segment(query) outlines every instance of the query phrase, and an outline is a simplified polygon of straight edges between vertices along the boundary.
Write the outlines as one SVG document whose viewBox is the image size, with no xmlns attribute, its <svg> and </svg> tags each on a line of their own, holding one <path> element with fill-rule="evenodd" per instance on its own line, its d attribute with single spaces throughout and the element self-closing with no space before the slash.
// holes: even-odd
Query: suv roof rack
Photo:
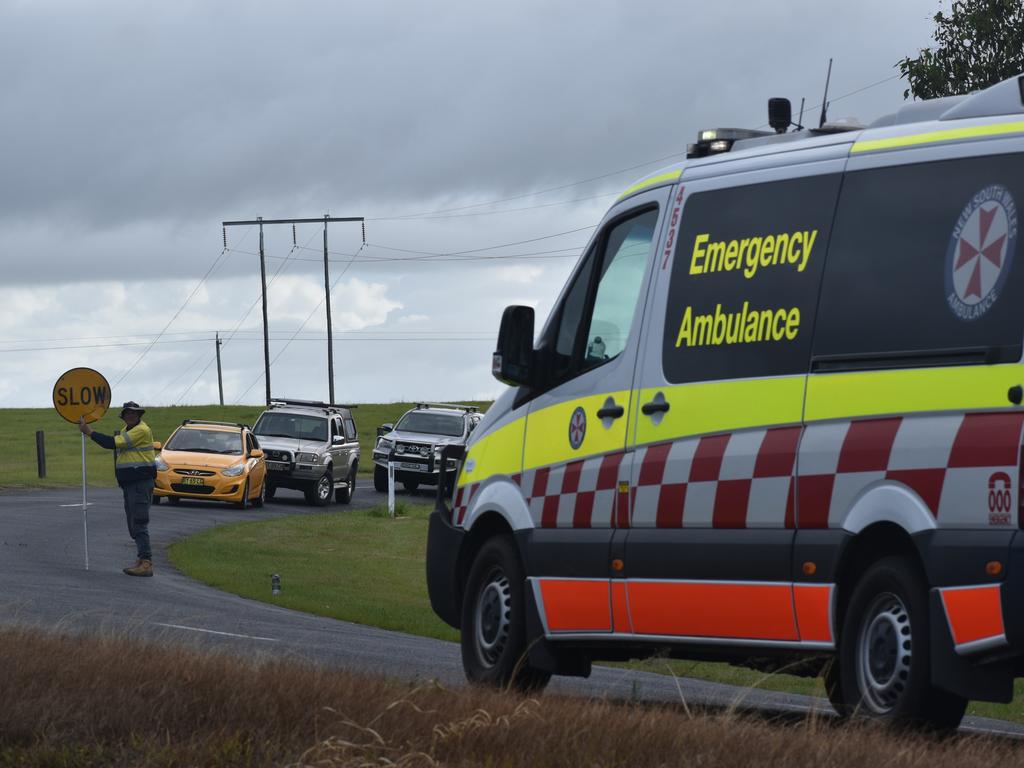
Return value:
<svg viewBox="0 0 1024 768">
<path fill-rule="evenodd" d="M 443 408 L 443 409 L 460 410 L 471 413 L 479 411 L 478 406 L 457 404 L 426 402 L 417 402 L 415 407 L 418 409 Z"/>
<path fill-rule="evenodd" d="M 222 421 L 199 419 L 184 419 L 182 422 L 182 426 L 193 424 L 200 424 L 224 426 L 238 427 L 240 428 L 249 429 L 250 427 L 246 424 Z"/>
<path fill-rule="evenodd" d="M 331 409 L 353 409 L 358 408 L 358 405 L 350 404 L 346 404 L 326 403 L 321 401 L 317 401 L 293 399 L 286 399 L 272 398 L 269 405 L 270 409 L 276 406 L 301 406 Z"/>
</svg>

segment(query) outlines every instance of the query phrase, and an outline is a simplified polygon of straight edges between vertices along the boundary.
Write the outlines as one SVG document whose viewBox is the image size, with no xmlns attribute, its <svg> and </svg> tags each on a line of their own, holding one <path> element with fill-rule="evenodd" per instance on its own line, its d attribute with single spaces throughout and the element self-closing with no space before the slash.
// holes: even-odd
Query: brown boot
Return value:
<svg viewBox="0 0 1024 768">
<path fill-rule="evenodd" d="M 135 565 L 131 567 L 124 568 L 123 571 L 126 575 L 142 577 L 151 577 L 153 574 L 153 569 L 151 560 L 143 559 L 139 559 Z"/>
</svg>

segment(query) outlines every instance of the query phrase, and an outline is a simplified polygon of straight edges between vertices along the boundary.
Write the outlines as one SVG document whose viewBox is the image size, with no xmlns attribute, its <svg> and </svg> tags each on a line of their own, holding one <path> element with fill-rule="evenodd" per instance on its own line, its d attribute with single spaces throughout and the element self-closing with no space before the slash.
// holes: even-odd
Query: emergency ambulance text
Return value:
<svg viewBox="0 0 1024 768">
<path fill-rule="evenodd" d="M 811 253 L 819 230 L 815 229 L 808 231 L 799 231 L 724 241 L 710 241 L 710 233 L 701 233 L 695 237 L 689 273 L 695 275 L 743 269 L 744 278 L 752 279 L 759 268 L 780 265 L 797 265 L 797 272 L 803 272 L 811 255 Z"/>
<path fill-rule="evenodd" d="M 799 307 L 760 310 L 750 309 L 749 302 L 744 301 L 742 309 L 736 312 L 723 312 L 721 303 L 716 304 L 714 313 L 694 315 L 692 307 L 688 306 L 684 310 L 675 346 L 695 347 L 708 345 L 737 344 L 771 341 L 795 340 L 799 332 L 800 312 Z"/>
</svg>

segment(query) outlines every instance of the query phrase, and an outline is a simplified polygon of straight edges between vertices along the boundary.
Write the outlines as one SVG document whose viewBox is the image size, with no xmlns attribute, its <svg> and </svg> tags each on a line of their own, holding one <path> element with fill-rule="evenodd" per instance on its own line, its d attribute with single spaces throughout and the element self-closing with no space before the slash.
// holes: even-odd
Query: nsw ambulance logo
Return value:
<svg viewBox="0 0 1024 768">
<path fill-rule="evenodd" d="M 584 439 L 586 432 L 586 416 L 583 407 L 577 407 L 573 412 L 570 419 L 568 432 L 569 442 L 571 446 L 574 450 L 579 449 Z"/>
<path fill-rule="evenodd" d="M 1017 233 L 1017 218 L 1015 202 L 1009 191 L 1001 185 L 993 184 L 977 192 L 962 210 L 952 234 L 946 258 L 945 286 L 948 304 L 956 316 L 963 321 L 976 320 L 985 314 L 999 298 L 1010 270 L 1015 250 Z"/>
</svg>

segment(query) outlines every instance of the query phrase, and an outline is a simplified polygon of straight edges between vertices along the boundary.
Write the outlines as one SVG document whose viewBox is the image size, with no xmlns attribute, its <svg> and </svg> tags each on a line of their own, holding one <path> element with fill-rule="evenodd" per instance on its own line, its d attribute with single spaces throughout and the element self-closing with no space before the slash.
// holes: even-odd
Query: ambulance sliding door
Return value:
<svg viewBox="0 0 1024 768">
<path fill-rule="evenodd" d="M 629 198 L 610 212 L 560 299 L 540 339 L 537 349 L 546 381 L 529 406 L 524 451 L 522 487 L 534 525 L 523 548 L 526 569 L 547 634 L 611 633 L 614 618 L 609 596 L 610 550 L 614 531 L 628 524 L 631 462 L 627 433 L 632 408 L 631 393 L 638 351 L 638 339 L 652 272 L 653 250 L 661 224 L 668 190 L 663 188 Z M 627 620 L 624 603 L 618 618 L 621 625 Z"/>
<path fill-rule="evenodd" d="M 801 642 L 791 572 L 795 514 L 795 461 L 802 430 L 802 411 L 817 298 L 847 145 L 819 149 L 816 161 L 775 169 L 763 167 L 773 158 L 738 161 L 734 173 L 710 175 L 706 166 L 684 174 L 671 204 L 683 206 L 677 230 L 666 237 L 675 246 L 659 260 L 636 380 L 635 440 L 632 478 L 635 494 L 624 568 L 633 634 L 693 642 Z"/>
</svg>

